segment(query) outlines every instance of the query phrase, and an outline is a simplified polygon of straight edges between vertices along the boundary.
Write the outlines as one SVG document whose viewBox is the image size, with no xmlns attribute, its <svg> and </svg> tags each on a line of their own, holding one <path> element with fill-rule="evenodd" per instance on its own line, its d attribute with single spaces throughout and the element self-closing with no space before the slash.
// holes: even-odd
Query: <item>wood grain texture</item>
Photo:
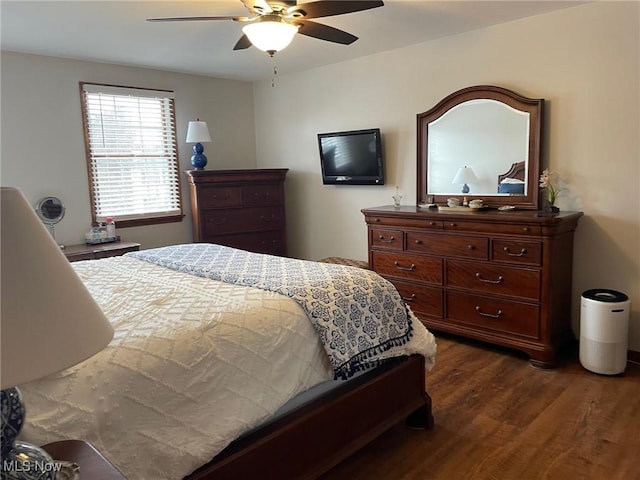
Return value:
<svg viewBox="0 0 640 480">
<path fill-rule="evenodd" d="M 534 479 L 571 480 L 640 480 L 640 365 L 629 363 L 624 374 L 617 376 L 601 376 L 582 369 L 576 356 L 563 359 L 556 370 L 532 369 L 524 355 L 467 340 L 438 335 L 438 353 L 435 369 L 426 376 L 427 387 L 432 397 L 435 426 L 432 431 L 415 431 L 402 426 L 395 427 L 368 446 L 323 476 L 322 480 L 380 479 L 391 480 L 457 480 L 461 479 L 488 480 Z"/>
</svg>

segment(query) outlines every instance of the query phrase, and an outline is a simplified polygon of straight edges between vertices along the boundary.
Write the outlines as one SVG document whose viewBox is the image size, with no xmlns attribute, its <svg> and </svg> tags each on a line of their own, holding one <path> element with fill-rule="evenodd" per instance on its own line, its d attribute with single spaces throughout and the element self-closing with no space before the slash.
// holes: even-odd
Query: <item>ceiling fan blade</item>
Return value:
<svg viewBox="0 0 640 480">
<path fill-rule="evenodd" d="M 323 40 L 341 44 L 348 45 L 356 41 L 359 38 L 349 33 L 326 25 L 325 25 L 310 21 L 304 20 L 296 20 L 290 23 L 300 26 L 298 33 Z"/>
<path fill-rule="evenodd" d="M 230 20 L 242 22 L 250 20 L 250 17 L 228 16 L 203 16 L 199 17 L 176 17 L 154 18 L 149 18 L 145 20 L 152 22 L 163 22 L 186 21 L 199 21 L 222 20 Z"/>
<path fill-rule="evenodd" d="M 361 11 L 384 6 L 384 1 L 347 0 L 322 0 L 320 1 L 315 1 L 302 4 L 292 7 L 287 10 L 288 15 L 295 17 L 303 17 L 307 19 L 339 15 Z"/>
<path fill-rule="evenodd" d="M 234 47 L 233 50 L 240 50 L 248 48 L 252 46 L 252 44 L 246 35 L 243 35 L 238 41 Z"/>
</svg>

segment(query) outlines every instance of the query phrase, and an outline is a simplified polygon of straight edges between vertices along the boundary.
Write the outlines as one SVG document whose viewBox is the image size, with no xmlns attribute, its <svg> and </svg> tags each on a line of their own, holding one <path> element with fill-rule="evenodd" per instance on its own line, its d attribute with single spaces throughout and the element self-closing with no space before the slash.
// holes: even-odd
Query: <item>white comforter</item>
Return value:
<svg viewBox="0 0 640 480">
<path fill-rule="evenodd" d="M 291 398 L 317 384 L 333 378 L 333 371 L 316 333 L 301 307 L 291 299 L 276 293 L 214 281 L 171 270 L 132 258 L 117 257 L 97 261 L 77 262 L 74 266 L 114 326 L 116 336 L 106 349 L 81 364 L 39 381 L 20 386 L 27 409 L 27 419 L 20 438 L 36 444 L 74 438 L 90 441 L 124 472 L 129 479 L 180 479 L 208 461 L 242 433 L 260 424 Z M 429 358 L 435 354 L 435 343 L 430 333 L 416 322 L 413 340 L 389 354 L 421 353 Z"/>
</svg>

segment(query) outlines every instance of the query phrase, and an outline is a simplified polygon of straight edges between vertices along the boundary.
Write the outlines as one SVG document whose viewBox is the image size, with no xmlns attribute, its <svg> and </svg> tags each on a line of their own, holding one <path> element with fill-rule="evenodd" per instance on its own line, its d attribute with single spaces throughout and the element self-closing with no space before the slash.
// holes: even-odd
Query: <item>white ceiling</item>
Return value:
<svg viewBox="0 0 640 480">
<path fill-rule="evenodd" d="M 348 47 L 296 34 L 291 45 L 272 58 L 253 47 L 246 50 L 233 51 L 233 47 L 242 34 L 241 23 L 230 21 L 211 21 L 160 23 L 145 22 L 149 17 L 243 15 L 249 14 L 240 0 L 186 1 L 1 1 L 0 5 L 1 45 L 3 50 L 145 67 L 233 79 L 250 80 L 270 78 L 275 63 L 280 74 L 303 70 L 405 46 L 584 3 L 573 0 L 495 1 L 473 0 L 462 1 L 400 0 L 386 0 L 383 7 L 345 15 L 322 18 L 316 21 L 350 32 L 360 38 Z"/>
</svg>

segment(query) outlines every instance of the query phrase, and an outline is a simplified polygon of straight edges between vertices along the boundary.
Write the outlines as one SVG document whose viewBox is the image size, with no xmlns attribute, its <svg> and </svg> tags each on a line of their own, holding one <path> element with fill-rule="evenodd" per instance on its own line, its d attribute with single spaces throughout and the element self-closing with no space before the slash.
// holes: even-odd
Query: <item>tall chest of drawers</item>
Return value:
<svg viewBox="0 0 640 480">
<path fill-rule="evenodd" d="M 369 261 L 371 268 L 392 282 L 420 320 L 431 329 L 460 335 L 520 350 L 528 354 L 533 365 L 541 367 L 554 367 L 559 349 L 574 338 L 571 328 L 571 314 L 573 235 L 582 212 L 565 212 L 549 217 L 530 211 L 502 212 L 494 210 L 453 213 L 407 207 L 395 208 L 391 206 L 362 209 L 368 228 Z"/>
<path fill-rule="evenodd" d="M 185 172 L 189 184 L 193 226 L 194 241 L 216 243 L 255 252 L 286 256 L 287 252 L 286 235 L 284 183 L 288 169 L 247 169 L 245 170 L 192 170 Z"/>
</svg>

